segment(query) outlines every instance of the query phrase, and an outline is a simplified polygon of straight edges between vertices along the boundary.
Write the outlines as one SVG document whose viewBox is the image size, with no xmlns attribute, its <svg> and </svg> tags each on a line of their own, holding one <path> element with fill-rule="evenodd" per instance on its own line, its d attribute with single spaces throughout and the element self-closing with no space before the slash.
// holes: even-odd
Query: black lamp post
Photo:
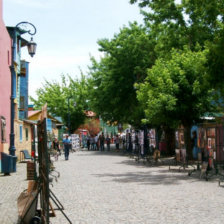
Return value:
<svg viewBox="0 0 224 224">
<path fill-rule="evenodd" d="M 36 27 L 31 23 L 24 21 L 19 23 L 16 25 L 16 29 L 17 28 L 20 30 L 21 34 L 28 33 L 30 36 L 31 34 L 31 39 L 29 43 L 27 44 L 28 50 L 28 52 L 32 58 L 34 56 L 36 52 L 36 47 L 37 45 L 34 41 L 33 43 L 33 38 L 32 36 L 36 34 Z M 30 27 L 31 29 L 28 28 Z"/>
<path fill-rule="evenodd" d="M 70 103 L 69 102 L 71 98 L 71 96 L 67 98 L 68 104 L 68 133 L 70 136 L 70 116 L 71 118 L 70 111 Z"/>
<path fill-rule="evenodd" d="M 16 73 L 14 64 L 16 52 L 17 36 L 17 32 L 21 33 L 20 34 L 19 36 L 25 33 L 27 33 L 31 35 L 32 36 L 36 34 L 36 27 L 32 24 L 28 22 L 20 22 L 14 27 L 12 35 L 13 41 L 12 46 L 12 50 L 11 54 L 12 54 L 11 60 L 11 64 L 10 68 L 11 72 L 11 117 L 10 136 L 10 144 L 9 151 L 10 155 L 15 156 L 15 150 L 16 152 L 15 143 L 14 124 L 15 113 L 14 102 L 16 98 L 16 93 L 15 89 L 16 85 Z M 32 58 L 35 53 L 37 44 L 33 42 L 33 38 L 31 36 L 31 41 L 27 44 L 28 50 L 29 53 Z M 29 25 L 31 28 L 30 30 L 28 27 Z"/>
<path fill-rule="evenodd" d="M 70 99 L 74 96 L 69 96 L 67 99 L 68 109 L 67 114 L 67 118 L 68 132 L 69 136 L 71 133 L 71 118 L 70 103 Z M 74 102 L 73 107 L 76 107 L 76 102 Z"/>
</svg>

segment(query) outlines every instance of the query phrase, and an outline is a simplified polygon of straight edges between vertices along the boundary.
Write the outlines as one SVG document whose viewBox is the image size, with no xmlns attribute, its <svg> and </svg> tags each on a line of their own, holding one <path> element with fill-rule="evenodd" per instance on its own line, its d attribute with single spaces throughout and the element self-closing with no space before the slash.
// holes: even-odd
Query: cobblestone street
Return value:
<svg viewBox="0 0 224 224">
<path fill-rule="evenodd" d="M 69 217 L 73 224 L 182 224 L 202 224 L 207 223 L 216 224 L 220 224 L 224 223 L 223 203 L 224 201 L 223 197 L 224 187 L 218 187 L 217 180 L 207 182 L 203 179 L 200 180 L 197 175 L 188 176 L 186 172 L 178 172 L 178 167 L 173 167 L 172 171 L 169 171 L 168 166 L 152 167 L 138 163 L 128 157 L 115 152 L 108 153 L 108 152 L 79 151 L 71 154 L 69 160 L 65 161 L 63 156 L 59 157 L 59 160 L 54 163 L 56 170 L 60 172 L 60 177 L 57 182 L 53 181 L 51 188 L 65 208 L 64 212 Z M 17 198 L 22 191 L 27 188 L 26 171 L 26 163 L 17 163 L 17 172 L 13 173 L 9 176 L 0 176 L 0 194 L 1 198 L 0 205 L 1 212 L 0 221 L 1 224 L 16 224 L 18 215 L 17 208 Z M 56 217 L 50 218 L 51 224 L 61 224 L 68 223 L 64 216 L 59 210 L 55 210 Z"/>
<path fill-rule="evenodd" d="M 64 206 L 66 215 L 71 219 L 72 223 L 79 224 L 111 224 L 115 223 L 134 224 L 198 224 L 205 223 L 218 224 L 224 223 L 223 200 L 224 187 L 218 187 L 217 181 L 207 181 L 194 177 L 188 177 L 187 173 L 180 172 L 169 171 L 167 166 L 159 167 L 152 167 L 138 163 L 126 156 L 114 153 L 108 153 L 80 151 L 75 153 L 70 154 L 70 159 L 66 162 L 62 156 L 55 164 L 56 168 L 61 174 L 58 183 L 54 182 L 53 191 Z M 51 219 L 51 223 L 55 224 L 67 222 L 60 211 L 56 211 L 57 217 Z"/>
</svg>

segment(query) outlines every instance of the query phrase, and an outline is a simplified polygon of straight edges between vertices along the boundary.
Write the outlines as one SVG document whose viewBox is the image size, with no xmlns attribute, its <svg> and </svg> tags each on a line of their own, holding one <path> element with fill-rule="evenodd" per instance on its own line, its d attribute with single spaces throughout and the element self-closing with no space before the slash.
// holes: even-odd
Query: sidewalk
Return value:
<svg viewBox="0 0 224 224">
<path fill-rule="evenodd" d="M 16 224 L 18 219 L 17 199 L 21 192 L 27 189 L 28 183 L 26 179 L 26 163 L 17 163 L 17 172 L 15 173 L 11 173 L 11 175 L 9 176 L 4 176 L 4 174 L 0 174 L 0 223 L 3 224 Z"/>
</svg>

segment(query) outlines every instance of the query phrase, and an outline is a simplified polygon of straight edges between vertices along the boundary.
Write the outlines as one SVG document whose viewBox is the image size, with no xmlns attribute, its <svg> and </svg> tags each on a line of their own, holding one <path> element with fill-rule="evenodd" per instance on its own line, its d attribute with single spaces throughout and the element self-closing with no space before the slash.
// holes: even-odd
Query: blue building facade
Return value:
<svg viewBox="0 0 224 224">
<path fill-rule="evenodd" d="M 20 86 L 20 90 L 18 96 L 19 94 L 19 118 L 20 120 L 27 119 L 28 115 L 28 90 L 29 72 L 29 62 L 23 61 L 21 61 L 21 69 L 19 79 Z"/>
</svg>

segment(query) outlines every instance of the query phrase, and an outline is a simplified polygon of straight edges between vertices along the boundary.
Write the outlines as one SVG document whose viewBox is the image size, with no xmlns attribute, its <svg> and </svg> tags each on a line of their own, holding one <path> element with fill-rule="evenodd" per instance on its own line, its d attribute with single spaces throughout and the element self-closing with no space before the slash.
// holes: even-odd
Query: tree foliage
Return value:
<svg viewBox="0 0 224 224">
<path fill-rule="evenodd" d="M 179 123 L 191 125 L 194 121 L 198 121 L 199 119 L 205 112 L 212 111 L 212 103 L 213 90 L 207 80 L 207 76 L 206 57 L 207 51 L 203 51 L 193 52 L 186 47 L 183 51 L 177 50 L 172 50 L 171 58 L 167 60 L 162 59 L 158 59 L 153 67 L 148 70 L 146 81 L 138 85 L 137 97 L 142 104 L 143 105 L 147 121 L 155 125 L 161 124 L 165 125 L 174 126 Z"/>
<path fill-rule="evenodd" d="M 127 27 L 123 27 L 118 34 L 117 34 L 110 40 L 106 39 L 102 39 L 98 41 L 100 51 L 104 52 L 104 55 L 98 63 L 93 57 L 92 60 L 92 64 L 90 67 L 90 73 L 91 78 L 90 82 L 92 87 L 91 94 L 92 105 L 95 111 L 102 116 L 103 119 L 112 121 L 127 122 L 134 125 L 136 124 L 140 124 L 140 119 L 143 115 L 141 107 L 140 107 L 136 98 L 136 91 L 134 88 L 134 83 L 144 80 L 146 73 L 146 69 L 154 63 L 155 57 L 153 49 L 154 44 L 146 30 L 146 29 L 136 23 L 132 23 Z"/>
<path fill-rule="evenodd" d="M 80 126 L 84 121 L 85 117 L 84 110 L 88 109 L 88 92 L 87 81 L 86 77 L 82 74 L 80 80 L 76 79 L 76 80 L 72 79 L 69 75 L 62 75 L 61 82 L 51 81 L 51 82 L 46 80 L 42 88 L 40 88 L 36 91 L 37 99 L 31 98 L 32 102 L 34 103 L 35 109 L 40 109 L 46 102 L 48 106 L 48 112 L 55 116 L 62 117 L 64 123 L 68 126 L 69 121 L 70 119 L 70 130 L 74 130 Z"/>
<path fill-rule="evenodd" d="M 193 52 L 186 46 L 183 51 L 179 50 L 172 50 L 170 59 L 158 59 L 153 67 L 148 70 L 148 75 L 144 83 L 138 85 L 137 97 L 142 104 L 144 108 L 146 118 L 145 119 L 146 122 L 154 125 L 162 125 L 166 131 L 167 127 L 176 128 L 180 124 L 184 125 L 186 132 L 185 141 L 189 156 L 191 155 L 190 130 L 191 125 L 199 121 L 202 116 L 207 112 L 212 112 L 213 108 L 212 101 L 214 91 L 209 83 L 207 78 L 208 72 L 206 65 L 207 60 L 206 57 L 208 50 Z"/>
<path fill-rule="evenodd" d="M 224 41 L 224 28 L 223 24 L 224 20 L 224 0 L 184 0 L 180 1 L 170 0 L 160 0 L 156 1 L 152 0 L 130 0 L 130 4 L 138 3 L 138 6 L 146 10 L 141 12 L 145 16 L 146 25 L 149 26 L 157 39 L 157 43 L 155 49 L 160 57 L 164 55 L 169 56 L 169 52 L 172 48 L 183 49 L 183 46 L 188 45 L 193 51 L 198 44 L 204 48 L 208 48 L 209 50 L 207 65 L 209 66 L 210 81 L 213 86 L 218 87 L 223 86 L 223 81 L 224 63 L 222 50 Z"/>
</svg>

